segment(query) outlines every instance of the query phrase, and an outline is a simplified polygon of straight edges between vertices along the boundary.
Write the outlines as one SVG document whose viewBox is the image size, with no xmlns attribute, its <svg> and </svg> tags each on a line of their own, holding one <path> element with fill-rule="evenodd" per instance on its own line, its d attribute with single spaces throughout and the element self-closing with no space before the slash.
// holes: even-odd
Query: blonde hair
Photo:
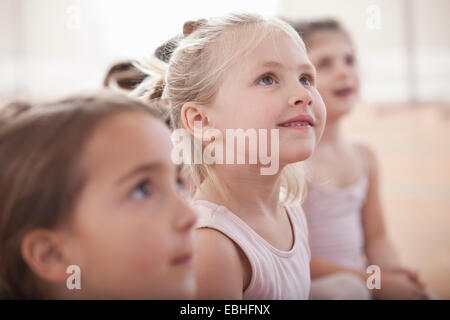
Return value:
<svg viewBox="0 0 450 320">
<path fill-rule="evenodd" d="M 171 55 L 168 64 L 153 58 L 145 60 L 137 66 L 140 70 L 150 76 L 131 94 L 145 100 L 161 100 L 167 107 L 167 111 L 173 129 L 182 128 L 181 109 L 186 102 L 193 102 L 203 105 L 212 104 L 225 75 L 237 59 L 252 51 L 266 37 L 282 32 L 304 47 L 304 44 L 297 32 L 287 23 L 277 18 L 270 18 L 250 13 L 232 13 L 225 16 L 186 22 L 183 27 L 184 38 L 179 41 L 178 45 Z M 283 169 L 280 181 L 286 192 L 283 203 L 300 199 L 304 191 L 304 182 L 303 171 L 300 164 L 290 164 Z M 190 164 L 189 168 L 195 187 L 199 187 L 205 179 L 209 178 L 220 193 L 227 199 L 225 187 L 217 178 L 211 167 L 205 164 Z M 249 37 L 242 37 L 241 33 L 247 33 Z"/>
</svg>

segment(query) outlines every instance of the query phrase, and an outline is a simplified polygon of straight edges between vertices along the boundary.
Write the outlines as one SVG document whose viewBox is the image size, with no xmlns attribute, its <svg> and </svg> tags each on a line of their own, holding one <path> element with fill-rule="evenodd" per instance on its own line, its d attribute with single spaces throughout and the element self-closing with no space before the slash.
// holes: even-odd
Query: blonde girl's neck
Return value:
<svg viewBox="0 0 450 320">
<path fill-rule="evenodd" d="M 247 166 L 223 166 L 215 170 L 215 174 L 221 186 L 218 189 L 214 180 L 207 178 L 198 189 L 194 196 L 194 200 L 207 200 L 226 207 L 238 216 L 247 215 L 256 215 L 260 214 L 277 215 L 280 210 L 280 174 L 269 176 L 260 175 L 259 168 L 250 168 Z"/>
</svg>

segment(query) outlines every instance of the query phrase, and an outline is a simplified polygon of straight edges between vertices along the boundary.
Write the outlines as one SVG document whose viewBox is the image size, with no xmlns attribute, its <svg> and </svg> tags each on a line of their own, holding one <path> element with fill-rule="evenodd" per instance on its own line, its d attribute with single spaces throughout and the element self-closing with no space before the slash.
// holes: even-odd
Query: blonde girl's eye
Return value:
<svg viewBox="0 0 450 320">
<path fill-rule="evenodd" d="M 301 84 L 302 84 L 306 86 L 312 86 L 313 84 L 313 80 L 311 76 L 307 75 L 302 75 L 299 80 Z"/>
<path fill-rule="evenodd" d="M 264 74 L 263 76 L 259 78 L 258 83 L 259 85 L 268 86 L 272 85 L 276 83 L 276 81 L 273 76 L 274 75 L 268 74 Z"/>
<path fill-rule="evenodd" d="M 142 181 L 133 188 L 130 193 L 130 197 L 135 200 L 140 200 L 145 199 L 151 196 L 152 193 L 151 190 L 150 182 L 147 180 L 143 180 L 145 181 Z"/>
</svg>

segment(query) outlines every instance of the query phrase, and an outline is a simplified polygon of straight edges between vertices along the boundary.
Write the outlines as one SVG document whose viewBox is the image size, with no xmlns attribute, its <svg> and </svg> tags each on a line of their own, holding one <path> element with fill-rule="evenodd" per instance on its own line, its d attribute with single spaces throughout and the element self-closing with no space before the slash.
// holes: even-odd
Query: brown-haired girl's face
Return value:
<svg viewBox="0 0 450 320">
<path fill-rule="evenodd" d="M 317 71 L 317 88 L 324 101 L 327 108 L 327 117 L 328 121 L 336 119 L 348 112 L 354 105 L 357 100 L 359 89 L 359 76 L 355 61 L 354 51 L 351 43 L 346 35 L 339 31 L 320 31 L 310 37 L 308 49 L 308 54 Z"/>
<path fill-rule="evenodd" d="M 192 259 L 193 255 L 193 226 L 195 222 L 195 215 L 178 194 L 177 186 L 178 172 L 176 167 L 169 158 L 172 146 L 169 131 L 161 122 L 141 112 L 122 112 L 101 122 L 85 145 L 82 157 L 82 164 L 87 176 L 85 186 L 81 192 L 72 217 L 64 231 L 65 252 L 71 264 L 78 265 L 81 270 L 81 285 L 80 296 L 86 298 L 168 299 L 190 298 L 194 295 L 195 283 Z"/>
</svg>

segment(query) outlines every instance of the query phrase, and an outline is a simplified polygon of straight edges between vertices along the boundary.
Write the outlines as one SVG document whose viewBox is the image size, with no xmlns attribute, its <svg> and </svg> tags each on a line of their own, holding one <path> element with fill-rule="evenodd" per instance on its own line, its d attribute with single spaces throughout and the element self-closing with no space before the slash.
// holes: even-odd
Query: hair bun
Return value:
<svg viewBox="0 0 450 320">
<path fill-rule="evenodd" d="M 184 23 L 183 28 L 183 35 L 186 37 L 196 30 L 197 28 L 203 24 L 204 24 L 208 21 L 205 19 L 198 19 L 200 20 L 192 21 L 188 21 Z"/>
</svg>

